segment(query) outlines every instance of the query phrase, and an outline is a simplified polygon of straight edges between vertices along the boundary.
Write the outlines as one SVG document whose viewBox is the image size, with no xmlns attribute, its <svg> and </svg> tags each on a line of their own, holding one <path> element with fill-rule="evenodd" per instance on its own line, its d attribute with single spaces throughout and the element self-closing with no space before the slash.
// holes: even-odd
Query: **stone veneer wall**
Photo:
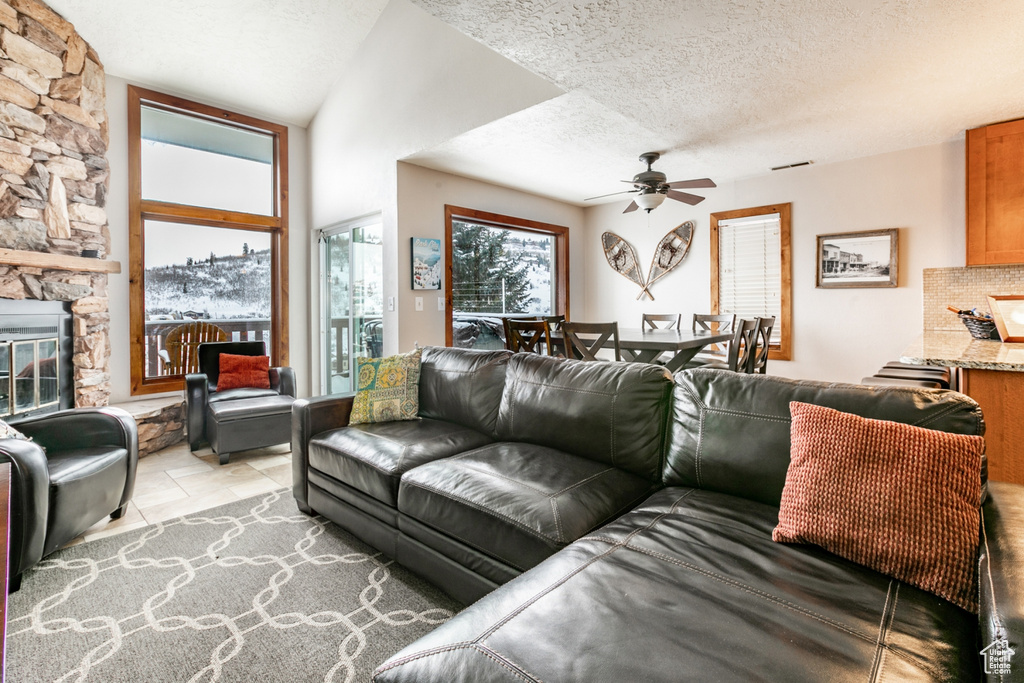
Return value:
<svg viewBox="0 0 1024 683">
<path fill-rule="evenodd" d="M 923 321 L 925 330 L 963 330 L 964 326 L 957 316 L 946 309 L 947 305 L 967 310 L 977 307 L 982 310 L 989 310 L 987 295 L 1024 294 L 1024 265 L 981 266 L 923 269 Z"/>
<path fill-rule="evenodd" d="M 77 256 L 84 250 L 96 250 L 103 259 L 111 248 L 105 208 L 109 177 L 104 71 L 98 56 L 67 21 L 37 0 L 0 0 L 0 247 Z M 0 298 L 73 301 L 75 406 L 107 405 L 110 392 L 109 357 L 109 311 L 106 274 L 0 265 Z"/>
</svg>

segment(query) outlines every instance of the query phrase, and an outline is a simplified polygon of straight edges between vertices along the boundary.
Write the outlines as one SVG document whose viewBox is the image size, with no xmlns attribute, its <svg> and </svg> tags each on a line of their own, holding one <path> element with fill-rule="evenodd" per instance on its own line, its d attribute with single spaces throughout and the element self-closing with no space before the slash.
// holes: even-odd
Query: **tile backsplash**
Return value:
<svg viewBox="0 0 1024 683">
<path fill-rule="evenodd" d="M 1024 265 L 1008 265 L 1004 266 L 981 266 L 923 269 L 923 321 L 925 330 L 963 330 L 963 326 L 958 316 L 946 310 L 947 305 L 963 309 L 977 308 L 988 311 L 987 295 L 1024 294 Z"/>
</svg>

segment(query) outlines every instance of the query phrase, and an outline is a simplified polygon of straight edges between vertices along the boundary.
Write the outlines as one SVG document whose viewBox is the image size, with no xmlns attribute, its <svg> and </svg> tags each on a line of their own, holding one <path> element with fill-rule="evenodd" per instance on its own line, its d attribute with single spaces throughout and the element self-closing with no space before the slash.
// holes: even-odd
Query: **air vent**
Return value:
<svg viewBox="0 0 1024 683">
<path fill-rule="evenodd" d="M 0 337 L 7 335 L 56 335 L 60 332 L 58 326 L 34 326 L 30 327 L 26 326 L 9 326 L 7 327 L 0 327 Z"/>
<path fill-rule="evenodd" d="M 808 161 L 804 161 L 775 167 L 771 168 L 771 171 L 776 171 L 793 168 L 810 165 L 814 163 L 813 161 L 809 160 Z"/>
</svg>

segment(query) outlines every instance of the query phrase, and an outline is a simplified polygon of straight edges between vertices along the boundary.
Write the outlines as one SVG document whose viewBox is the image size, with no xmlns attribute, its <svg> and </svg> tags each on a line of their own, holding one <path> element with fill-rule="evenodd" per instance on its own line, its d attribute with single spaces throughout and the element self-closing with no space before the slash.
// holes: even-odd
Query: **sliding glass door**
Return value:
<svg viewBox="0 0 1024 683">
<path fill-rule="evenodd" d="M 323 231 L 321 235 L 321 290 L 322 312 L 321 333 L 324 375 L 323 391 L 330 394 L 354 392 L 355 359 L 359 357 L 381 357 L 383 341 L 383 285 L 381 224 L 379 218 L 345 225 Z"/>
</svg>

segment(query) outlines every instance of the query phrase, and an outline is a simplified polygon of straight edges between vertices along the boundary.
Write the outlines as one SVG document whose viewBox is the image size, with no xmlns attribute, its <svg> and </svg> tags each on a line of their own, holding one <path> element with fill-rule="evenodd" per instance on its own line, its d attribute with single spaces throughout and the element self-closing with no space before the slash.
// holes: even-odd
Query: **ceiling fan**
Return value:
<svg viewBox="0 0 1024 683">
<path fill-rule="evenodd" d="M 633 184 L 635 189 L 588 198 L 583 201 L 588 201 L 618 194 L 637 193 L 636 197 L 622 213 L 628 213 L 641 208 L 648 212 L 661 205 L 666 197 L 692 205 L 696 205 L 705 199 L 703 197 L 679 191 L 680 189 L 713 188 L 717 185 L 708 178 L 679 181 L 669 183 L 665 174 L 650 168 L 661 156 L 657 151 L 641 154 L 639 159 L 648 165 L 647 171 L 639 173 L 630 181 L 621 181 Z"/>
</svg>

